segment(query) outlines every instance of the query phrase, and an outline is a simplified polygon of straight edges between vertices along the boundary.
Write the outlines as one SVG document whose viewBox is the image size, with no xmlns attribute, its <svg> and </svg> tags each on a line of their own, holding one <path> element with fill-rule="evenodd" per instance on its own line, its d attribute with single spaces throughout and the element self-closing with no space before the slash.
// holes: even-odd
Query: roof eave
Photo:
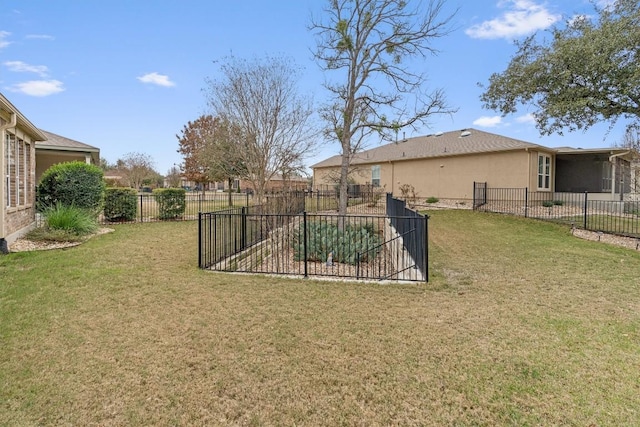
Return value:
<svg viewBox="0 0 640 427">
<path fill-rule="evenodd" d="M 4 109 L 8 112 L 16 114 L 17 118 L 17 125 L 15 126 L 20 126 L 26 129 L 27 133 L 32 137 L 33 141 L 43 141 L 47 139 L 45 135 L 18 110 L 5 96 L 0 93 L 0 108 Z"/>
</svg>

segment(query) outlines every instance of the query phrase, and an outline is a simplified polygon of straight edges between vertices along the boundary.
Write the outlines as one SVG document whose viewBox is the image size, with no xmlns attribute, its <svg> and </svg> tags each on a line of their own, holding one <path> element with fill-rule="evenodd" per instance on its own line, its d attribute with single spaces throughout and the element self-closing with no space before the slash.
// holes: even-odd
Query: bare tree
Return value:
<svg viewBox="0 0 640 427">
<path fill-rule="evenodd" d="M 414 8 L 405 0 L 329 0 L 323 21 L 313 19 L 309 28 L 317 33 L 316 59 L 322 69 L 337 75 L 336 81 L 326 81 L 325 86 L 333 100 L 322 109 L 322 117 L 327 124 L 325 135 L 340 141 L 342 159 L 341 168 L 339 213 L 346 214 L 349 169 L 352 159 L 372 133 L 380 133 L 389 139 L 405 126 L 413 127 L 426 123 L 428 118 L 435 114 L 450 114 L 456 111 L 445 102 L 444 92 L 438 89 L 428 93 L 422 89 L 427 77 L 419 71 L 413 71 L 404 60 L 414 57 L 424 57 L 438 53 L 431 42 L 450 33 L 449 25 L 453 14 L 440 19 L 446 0 L 429 0 L 425 11 L 420 2 Z"/>
<path fill-rule="evenodd" d="M 181 171 L 179 167 L 174 165 L 167 172 L 166 179 L 167 185 L 171 188 L 179 188 L 181 183 Z"/>
<path fill-rule="evenodd" d="M 125 155 L 117 161 L 116 166 L 124 175 L 123 177 L 130 187 L 137 189 L 141 188 L 143 182 L 147 179 L 153 178 L 158 175 L 154 168 L 154 163 L 151 157 L 147 154 L 135 152 L 132 152 Z"/>
<path fill-rule="evenodd" d="M 301 168 L 304 157 L 311 154 L 315 144 L 313 128 L 310 123 L 312 112 L 311 102 L 298 94 L 297 89 L 299 70 L 288 59 L 270 57 L 248 61 L 230 57 L 221 65 L 221 78 L 217 80 L 208 80 L 208 101 L 215 114 L 236 128 L 234 142 L 246 172 L 246 177 L 254 187 L 258 200 L 262 200 L 266 185 L 279 171 Z"/>
</svg>

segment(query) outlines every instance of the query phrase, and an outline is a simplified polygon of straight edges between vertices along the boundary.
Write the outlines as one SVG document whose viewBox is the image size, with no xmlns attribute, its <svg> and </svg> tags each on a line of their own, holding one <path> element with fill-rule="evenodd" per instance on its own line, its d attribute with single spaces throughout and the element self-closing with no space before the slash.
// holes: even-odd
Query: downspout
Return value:
<svg viewBox="0 0 640 427">
<path fill-rule="evenodd" d="M 7 124 L 0 126 L 0 138 L 2 138 L 0 145 L 1 150 L 0 155 L 0 171 L 2 182 L 0 185 L 0 247 L 0 253 L 8 253 L 8 246 L 6 241 L 5 226 L 6 196 L 7 173 L 5 171 L 5 164 L 6 158 L 5 154 L 6 150 L 5 145 L 7 141 L 5 133 L 7 129 L 15 127 L 17 123 L 17 114 L 14 112 L 10 112 L 11 119 Z"/>
<path fill-rule="evenodd" d="M 609 156 L 609 161 L 612 165 L 612 174 L 611 178 L 612 186 L 611 191 L 612 201 L 615 200 L 616 176 L 616 162 L 614 162 L 614 159 L 628 154 L 631 152 L 629 151 L 620 153 Z M 623 192 L 624 190 L 623 185 L 623 181 L 620 186 L 620 200 L 623 201 Z M 623 177 L 622 173 L 620 177 Z"/>
<path fill-rule="evenodd" d="M 394 165 L 393 161 L 390 160 L 389 163 L 391 166 L 391 193 L 393 196 L 394 192 L 395 181 Z"/>
</svg>

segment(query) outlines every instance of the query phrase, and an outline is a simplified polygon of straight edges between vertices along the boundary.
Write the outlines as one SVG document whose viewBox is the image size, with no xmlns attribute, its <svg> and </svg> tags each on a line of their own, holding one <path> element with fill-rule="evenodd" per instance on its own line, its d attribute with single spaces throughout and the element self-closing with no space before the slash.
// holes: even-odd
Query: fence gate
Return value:
<svg viewBox="0 0 640 427">
<path fill-rule="evenodd" d="M 473 203 L 473 208 L 474 210 L 486 204 L 487 200 L 487 182 L 474 182 Z"/>
</svg>

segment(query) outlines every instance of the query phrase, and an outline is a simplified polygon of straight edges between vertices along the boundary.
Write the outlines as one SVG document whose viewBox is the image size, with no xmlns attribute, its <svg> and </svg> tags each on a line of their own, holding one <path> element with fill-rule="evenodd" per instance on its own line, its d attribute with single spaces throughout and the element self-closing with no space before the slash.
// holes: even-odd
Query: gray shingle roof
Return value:
<svg viewBox="0 0 640 427">
<path fill-rule="evenodd" d="M 99 152 L 99 148 L 74 140 L 40 129 L 41 132 L 47 137 L 46 141 L 37 142 L 36 145 L 37 148 L 71 151 Z"/>
<path fill-rule="evenodd" d="M 392 161 L 452 156 L 494 152 L 533 149 L 549 152 L 553 152 L 554 150 L 543 146 L 503 136 L 474 129 L 463 130 L 410 138 L 405 141 L 391 143 L 357 153 L 354 157 L 352 164 L 363 164 Z M 341 162 L 341 156 L 337 155 L 310 166 L 314 168 L 339 166 Z"/>
</svg>

